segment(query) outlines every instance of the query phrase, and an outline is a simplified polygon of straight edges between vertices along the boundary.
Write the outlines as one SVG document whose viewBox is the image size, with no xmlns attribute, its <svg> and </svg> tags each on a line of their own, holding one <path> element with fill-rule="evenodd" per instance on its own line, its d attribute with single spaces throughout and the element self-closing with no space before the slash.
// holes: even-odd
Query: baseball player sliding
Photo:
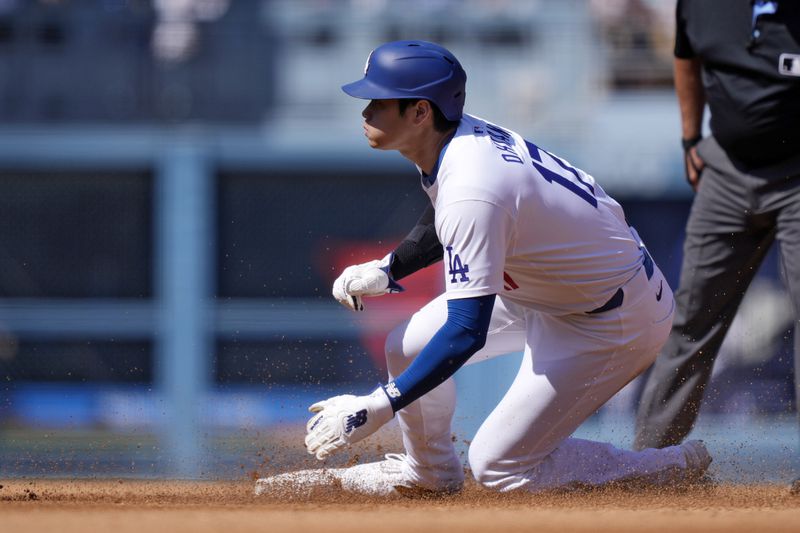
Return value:
<svg viewBox="0 0 800 533">
<path fill-rule="evenodd" d="M 631 451 L 570 436 L 581 423 L 654 361 L 671 328 L 674 305 L 672 291 L 634 230 L 627 225 L 622 208 L 588 174 L 510 130 L 464 113 L 466 74 L 456 58 L 443 47 L 420 40 L 384 43 L 369 55 L 363 79 L 342 87 L 347 94 L 370 101 L 363 111 L 365 136 L 372 148 L 398 151 L 417 166 L 432 206 L 401 245 L 383 259 L 348 267 L 334 283 L 333 295 L 352 310 L 364 310 L 362 298 L 399 290 L 398 279 L 441 259 L 446 291 L 389 334 L 386 343 L 389 382 L 365 396 L 341 395 L 313 404 L 305 441 L 308 451 L 321 460 L 372 434 L 397 415 L 406 454 L 389 454 L 384 461 L 337 469 L 305 470 L 257 480 L 256 493 L 290 489 L 302 492 L 320 485 L 339 486 L 345 491 L 376 495 L 456 492 L 463 486 L 464 473 L 450 436 L 456 397 L 452 376 L 461 366 L 523 350 L 523 362 L 508 392 L 478 430 L 469 450 L 469 465 L 477 482 L 496 491 L 532 491 L 634 480 L 661 485 L 701 478 L 712 459 L 700 440 L 661 449 Z"/>
</svg>

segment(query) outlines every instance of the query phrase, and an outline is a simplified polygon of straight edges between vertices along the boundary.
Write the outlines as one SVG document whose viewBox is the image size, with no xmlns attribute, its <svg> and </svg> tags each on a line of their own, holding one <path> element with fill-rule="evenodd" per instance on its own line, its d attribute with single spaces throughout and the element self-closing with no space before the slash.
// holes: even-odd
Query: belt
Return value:
<svg viewBox="0 0 800 533">
<path fill-rule="evenodd" d="M 624 298 L 624 290 L 620 287 L 608 301 L 603 305 L 591 311 L 587 312 L 587 314 L 596 314 L 616 309 L 622 305 Z M 643 266 L 648 280 L 652 278 L 654 271 L 654 264 L 652 258 L 646 248 L 642 247 L 641 249 L 643 253 Z"/>
</svg>

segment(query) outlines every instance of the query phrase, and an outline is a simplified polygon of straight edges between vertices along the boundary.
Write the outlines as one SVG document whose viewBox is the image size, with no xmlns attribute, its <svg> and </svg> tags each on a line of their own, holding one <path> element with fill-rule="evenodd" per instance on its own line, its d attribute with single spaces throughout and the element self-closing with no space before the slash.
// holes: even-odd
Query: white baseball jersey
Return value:
<svg viewBox="0 0 800 533">
<path fill-rule="evenodd" d="M 540 490 L 577 485 L 596 486 L 615 481 L 639 479 L 655 484 L 691 467 L 681 446 L 639 452 L 623 450 L 608 444 L 570 437 L 580 424 L 653 362 L 671 330 L 674 305 L 671 291 L 657 266 L 645 267 L 638 237 L 627 225 L 621 207 L 588 175 L 512 132 L 465 114 L 453 138 L 441 153 L 435 170 L 421 180 L 434 205 L 436 230 L 444 248 L 445 293 L 421 309 L 387 336 L 386 351 L 390 379 L 399 376 L 428 345 L 451 315 L 447 300 L 497 293 L 484 346 L 469 359 L 467 365 L 519 350 L 524 353 L 521 365 L 508 390 L 472 439 L 468 460 L 474 476 L 482 485 L 498 490 Z M 433 488 L 460 474 L 460 461 L 453 446 L 451 422 L 457 400 L 454 379 L 448 379 L 397 413 L 414 480 Z M 585 314 L 604 306 L 616 293 L 625 296 L 604 312 Z"/>
<path fill-rule="evenodd" d="M 465 113 L 453 138 L 442 152 L 431 176 L 422 175 L 422 183 L 434 206 L 436 231 L 442 245 L 447 299 L 499 294 L 521 305 L 554 315 L 588 312 L 605 304 L 619 288 L 634 276 L 642 264 L 642 253 L 626 222 L 620 205 L 606 194 L 590 175 L 523 139 L 519 134 Z"/>
</svg>

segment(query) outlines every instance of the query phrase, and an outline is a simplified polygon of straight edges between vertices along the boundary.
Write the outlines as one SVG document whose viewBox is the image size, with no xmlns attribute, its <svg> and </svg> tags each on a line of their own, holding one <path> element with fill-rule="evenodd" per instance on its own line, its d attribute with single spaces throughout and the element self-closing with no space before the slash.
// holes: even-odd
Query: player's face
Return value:
<svg viewBox="0 0 800 533">
<path fill-rule="evenodd" d="M 387 150 L 401 150 L 409 141 L 409 117 L 410 113 L 400 114 L 398 100 L 394 99 L 371 101 L 362 112 L 364 119 L 364 131 L 369 143 L 372 148 Z"/>
</svg>

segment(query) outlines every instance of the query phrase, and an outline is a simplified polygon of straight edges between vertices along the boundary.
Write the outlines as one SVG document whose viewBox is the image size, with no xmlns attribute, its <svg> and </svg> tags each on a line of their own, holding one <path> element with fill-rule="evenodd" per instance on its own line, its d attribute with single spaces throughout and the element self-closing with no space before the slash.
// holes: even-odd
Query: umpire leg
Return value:
<svg viewBox="0 0 800 533">
<path fill-rule="evenodd" d="M 692 428 L 720 346 L 730 326 L 745 292 L 774 239 L 773 226 L 760 227 L 752 222 L 753 179 L 734 170 L 729 162 L 707 161 L 688 220 L 679 288 L 676 293 L 676 315 L 669 338 L 651 370 L 640 401 L 636 424 L 635 449 L 660 448 L 680 443 Z"/>
<path fill-rule="evenodd" d="M 779 203 L 776 207 L 778 211 L 777 222 L 777 239 L 779 243 L 783 278 L 789 292 L 793 307 L 795 319 L 794 338 L 795 388 L 795 398 L 800 406 L 800 176 L 796 176 L 783 182 L 783 191 L 777 191 L 776 198 Z"/>
</svg>

